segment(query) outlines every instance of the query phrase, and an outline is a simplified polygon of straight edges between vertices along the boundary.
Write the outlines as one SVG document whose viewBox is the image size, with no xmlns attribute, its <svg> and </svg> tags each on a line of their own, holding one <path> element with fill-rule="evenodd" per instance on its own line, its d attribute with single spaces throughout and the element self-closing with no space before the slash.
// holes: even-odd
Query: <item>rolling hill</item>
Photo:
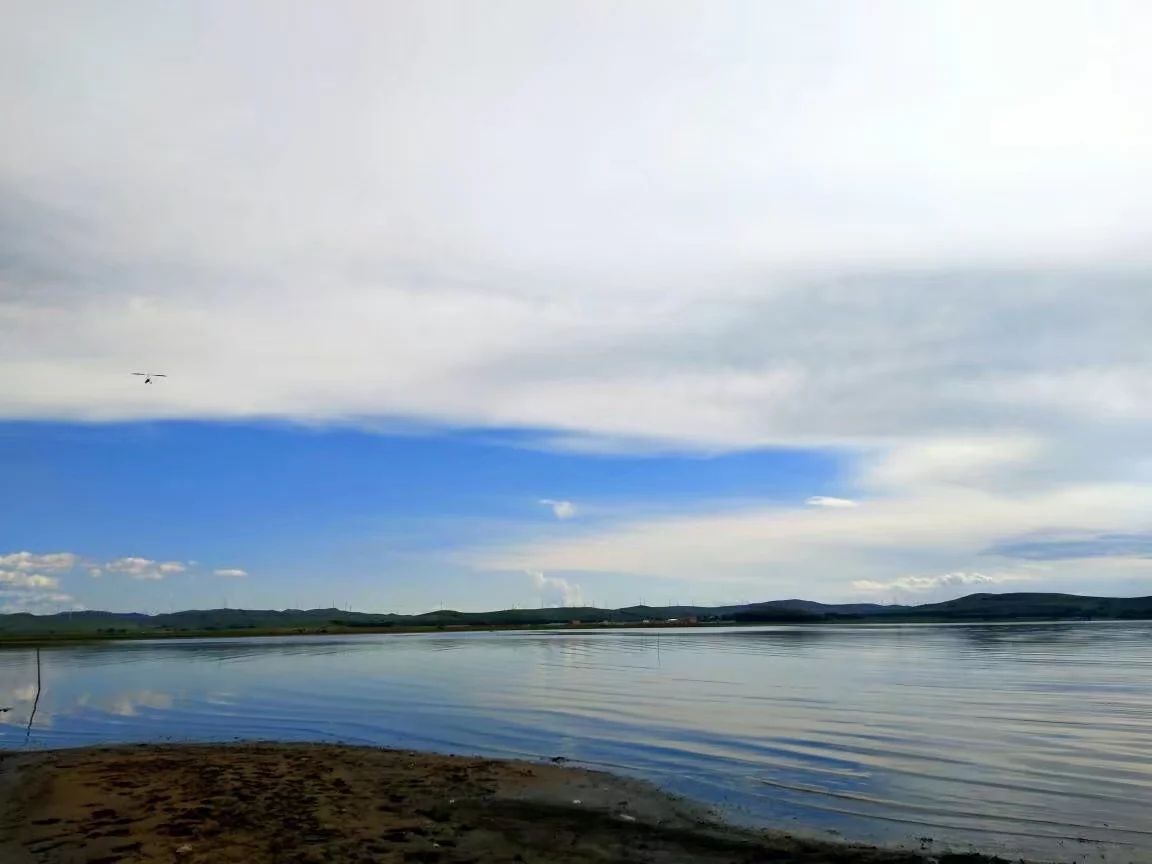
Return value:
<svg viewBox="0 0 1152 864">
<path fill-rule="evenodd" d="M 980 593 L 944 602 L 911 606 L 885 606 L 874 604 L 827 604 L 796 599 L 720 607 L 684 606 L 635 606 L 612 610 L 592 607 L 564 607 L 467 612 L 440 610 L 417 615 L 362 613 L 331 608 L 306 610 L 259 610 L 225 609 L 193 610 L 154 615 L 92 611 L 39 615 L 20 613 L 0 615 L 0 638 L 135 637 L 236 633 L 342 632 L 364 630 L 555 626 L 579 622 L 584 625 L 647 626 L 690 623 L 709 624 L 740 623 L 812 623 L 824 621 L 867 623 L 931 621 L 982 621 L 1096 619 L 1152 619 L 1152 597 L 1114 598 L 1051 593 Z"/>
</svg>

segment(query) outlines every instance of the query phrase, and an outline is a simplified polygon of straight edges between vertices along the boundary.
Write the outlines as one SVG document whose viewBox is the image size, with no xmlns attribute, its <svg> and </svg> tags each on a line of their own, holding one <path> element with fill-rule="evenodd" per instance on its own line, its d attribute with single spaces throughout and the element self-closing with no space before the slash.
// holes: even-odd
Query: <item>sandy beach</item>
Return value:
<svg viewBox="0 0 1152 864">
<path fill-rule="evenodd" d="M 860 864 L 921 864 L 928 859 L 919 854 L 797 839 L 781 833 L 747 831 L 719 823 L 700 807 L 668 796 L 642 782 L 564 766 L 330 745 L 244 744 L 116 747 L 3 754 L 0 758 L 0 860 L 7 864 L 144 864 L 366 864 L 378 862 L 510 862 L 651 862 L 655 864 L 784 861 Z"/>
</svg>

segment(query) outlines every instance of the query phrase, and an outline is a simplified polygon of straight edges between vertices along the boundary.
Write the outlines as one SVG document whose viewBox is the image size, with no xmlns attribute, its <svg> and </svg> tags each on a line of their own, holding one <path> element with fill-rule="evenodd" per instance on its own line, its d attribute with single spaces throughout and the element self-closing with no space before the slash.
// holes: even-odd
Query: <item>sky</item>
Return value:
<svg viewBox="0 0 1152 864">
<path fill-rule="evenodd" d="M 548 604 L 721 603 L 800 597 L 826 601 L 930 602 L 977 591 L 1045 590 L 1107 595 L 1152 595 L 1152 86 L 1152 10 L 1141 0 L 629 2 L 206 2 L 175 7 L 121 0 L 90 7 L 48 0 L 6 0 L 0 53 L 0 610 L 340 607 L 403 612 Z M 146 385 L 133 371 L 166 373 Z"/>
</svg>

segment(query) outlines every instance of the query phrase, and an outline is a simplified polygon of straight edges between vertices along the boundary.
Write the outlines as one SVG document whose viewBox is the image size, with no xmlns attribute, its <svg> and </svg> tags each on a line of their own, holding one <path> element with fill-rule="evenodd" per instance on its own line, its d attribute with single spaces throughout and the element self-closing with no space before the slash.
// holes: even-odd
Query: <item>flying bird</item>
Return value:
<svg viewBox="0 0 1152 864">
<path fill-rule="evenodd" d="M 135 372 L 131 375 L 145 377 L 145 383 L 148 384 L 152 383 L 152 378 L 167 377 L 167 374 L 155 373 L 147 373 Z"/>
</svg>

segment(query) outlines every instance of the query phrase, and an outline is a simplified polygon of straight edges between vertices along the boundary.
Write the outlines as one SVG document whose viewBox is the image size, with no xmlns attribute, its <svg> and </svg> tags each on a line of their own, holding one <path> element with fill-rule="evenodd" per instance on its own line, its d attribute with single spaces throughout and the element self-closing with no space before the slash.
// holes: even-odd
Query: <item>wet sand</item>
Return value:
<svg viewBox="0 0 1152 864">
<path fill-rule="evenodd" d="M 564 766 L 343 746 L 296 744 L 240 744 L 118 747 L 0 754 L 0 863 L 11 864 L 334 864 L 507 862 L 511 864 L 575 864 L 579 862 L 642 862 L 648 864 L 791 862 L 854 864 L 919 864 L 951 858 L 955 864 L 992 860 L 969 855 L 929 859 L 919 854 L 799 839 L 782 833 L 748 831 L 721 824 L 701 808 L 666 795 L 642 782 Z"/>
</svg>

